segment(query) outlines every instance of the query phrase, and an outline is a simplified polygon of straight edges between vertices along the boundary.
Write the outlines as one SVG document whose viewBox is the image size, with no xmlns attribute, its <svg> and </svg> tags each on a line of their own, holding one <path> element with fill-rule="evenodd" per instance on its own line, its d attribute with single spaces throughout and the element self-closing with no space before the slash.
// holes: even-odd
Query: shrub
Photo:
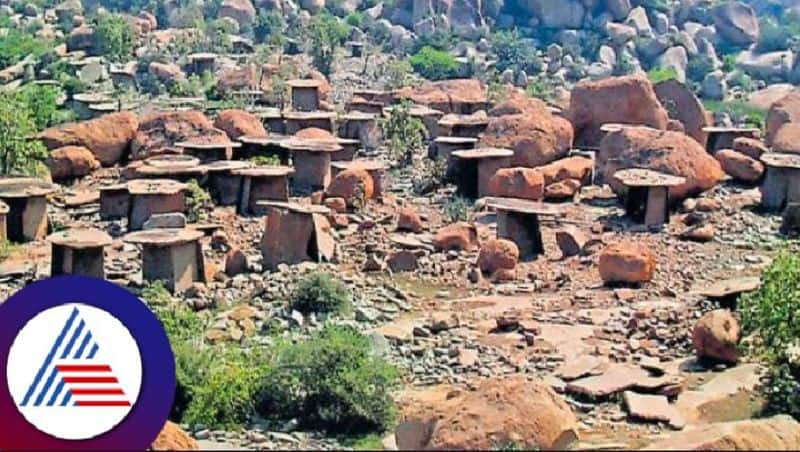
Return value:
<svg viewBox="0 0 800 452">
<path fill-rule="evenodd" d="M 186 200 L 187 210 L 187 221 L 191 222 L 195 222 L 199 221 L 205 209 L 212 204 L 211 198 L 208 192 L 199 186 L 198 182 L 192 178 L 187 184 Z"/>
<path fill-rule="evenodd" d="M 340 23 L 337 18 L 326 12 L 314 17 L 307 30 L 307 39 L 311 46 L 310 51 L 314 66 L 322 73 L 327 76 L 330 75 L 336 50 L 343 44 L 349 31 L 347 25 Z"/>
<path fill-rule="evenodd" d="M 512 31 L 500 31 L 491 35 L 490 39 L 492 52 L 496 61 L 495 66 L 497 70 L 501 72 L 510 68 L 515 71 L 525 71 L 528 75 L 540 72 L 543 67 L 543 63 L 537 53 L 534 44 L 523 39 L 518 30 L 515 27 Z"/>
<path fill-rule="evenodd" d="M 133 26 L 124 16 L 117 14 L 110 14 L 102 17 L 98 20 L 95 31 L 100 50 L 104 56 L 113 62 L 126 62 L 133 58 L 133 53 L 136 47 L 137 37 L 136 31 Z"/>
<path fill-rule="evenodd" d="M 351 295 L 349 290 L 343 283 L 326 273 L 317 272 L 304 277 L 298 284 L 291 298 L 291 307 L 301 312 L 306 313 L 314 312 L 319 313 L 335 313 L 345 311 L 350 308 L 351 300 Z"/>
<path fill-rule="evenodd" d="M 260 166 L 278 166 L 282 164 L 279 157 L 275 155 L 259 155 L 253 157 L 249 159 L 253 164 Z"/>
<path fill-rule="evenodd" d="M 427 131 L 425 126 L 419 118 L 412 117 L 410 113 L 410 102 L 402 102 L 393 108 L 389 117 L 381 121 L 381 127 L 384 137 L 388 142 L 389 153 L 399 166 L 406 166 L 412 164 L 415 151 L 423 147 Z"/>
<path fill-rule="evenodd" d="M 725 73 L 731 72 L 736 69 L 736 55 L 732 54 L 724 55 L 721 68 Z"/>
<path fill-rule="evenodd" d="M 755 335 L 751 351 L 765 358 L 769 364 L 768 383 L 764 388 L 768 403 L 768 411 L 788 413 L 800 420 L 800 321 L 800 257 L 794 252 L 787 251 L 778 256 L 762 275 L 762 285 L 757 291 L 746 294 L 740 299 L 740 307 L 743 331 L 747 335 Z"/>
<path fill-rule="evenodd" d="M 702 82 L 706 75 L 714 70 L 714 63 L 708 56 L 702 55 L 695 55 L 697 56 L 690 57 L 686 69 L 686 76 L 689 81 Z"/>
<path fill-rule="evenodd" d="M 663 68 L 655 67 L 647 72 L 647 76 L 651 83 L 656 84 L 664 81 L 677 79 L 677 73 L 674 68 Z"/>
<path fill-rule="evenodd" d="M 451 222 L 456 222 L 468 220 L 470 207 L 471 209 L 472 203 L 467 198 L 457 195 L 447 199 L 444 208 L 445 217 Z"/>
<path fill-rule="evenodd" d="M 262 8 L 257 16 L 253 31 L 256 42 L 260 43 L 264 43 L 277 48 L 282 48 L 284 39 L 284 33 L 286 25 L 282 15 L 275 11 L 268 11 Z"/>
<path fill-rule="evenodd" d="M 38 175 L 42 170 L 42 163 L 47 157 L 47 151 L 41 142 L 27 139 L 37 132 L 36 123 L 30 105 L 26 104 L 24 95 L 17 93 L 2 93 L 0 97 L 0 175 Z"/>
<path fill-rule="evenodd" d="M 201 424 L 218 429 L 233 429 L 238 428 L 256 414 L 258 403 L 258 397 L 261 392 L 266 369 L 258 352 L 248 353 L 238 348 L 189 349 L 181 354 L 182 369 L 178 379 L 185 391 L 184 395 L 187 401 L 181 421 L 192 425 Z"/>
<path fill-rule="evenodd" d="M 430 80 L 442 80 L 455 77 L 458 73 L 460 64 L 453 55 L 446 51 L 436 49 L 428 46 L 423 48 L 418 52 L 410 57 L 408 61 L 414 70 L 422 76 Z"/>
<path fill-rule="evenodd" d="M 391 90 L 402 88 L 411 85 L 412 82 L 411 75 L 413 68 L 407 60 L 394 60 L 380 66 L 382 77 L 385 81 L 385 88 Z"/>
<path fill-rule="evenodd" d="M 58 110 L 57 103 L 58 91 L 55 87 L 51 86 L 28 84 L 19 91 L 20 101 L 28 107 L 35 127 L 39 130 L 52 126 L 58 121 Z"/>
<path fill-rule="evenodd" d="M 37 59 L 42 55 L 50 48 L 51 43 L 35 37 L 34 35 L 15 28 L 10 28 L 0 39 L 0 68 L 4 68 L 13 64 L 17 63 L 30 54 L 33 59 Z"/>
<path fill-rule="evenodd" d="M 294 344 L 284 342 L 276 347 L 265 383 L 264 403 L 261 410 L 264 414 L 286 418 L 298 418 L 306 426 L 342 433 L 354 433 L 374 430 L 383 431 L 390 427 L 395 417 L 395 408 L 390 392 L 397 382 L 398 374 L 396 369 L 372 353 L 368 339 L 351 328 L 329 325 L 307 340 Z"/>
<path fill-rule="evenodd" d="M 726 112 L 733 118 L 735 122 L 747 124 L 759 128 L 763 129 L 765 126 L 767 111 L 754 107 L 743 101 L 725 101 L 705 100 L 703 103 L 705 109 L 711 112 Z"/>
<path fill-rule="evenodd" d="M 451 50 L 458 40 L 454 33 L 448 29 L 440 27 L 438 27 L 431 33 L 425 34 L 418 37 L 415 42 L 411 53 L 417 53 L 427 46 L 437 50 L 446 51 Z"/>
</svg>

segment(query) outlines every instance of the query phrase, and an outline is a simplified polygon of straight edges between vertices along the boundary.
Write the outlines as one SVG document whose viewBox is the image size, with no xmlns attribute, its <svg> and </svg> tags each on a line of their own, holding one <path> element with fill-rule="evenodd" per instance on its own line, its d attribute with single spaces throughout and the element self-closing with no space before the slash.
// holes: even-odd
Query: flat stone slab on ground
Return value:
<svg viewBox="0 0 800 452">
<path fill-rule="evenodd" d="M 608 360 L 601 357 L 590 355 L 580 355 L 580 356 L 567 360 L 560 368 L 556 370 L 556 375 L 567 381 L 575 380 L 585 376 L 602 374 L 608 366 Z"/>
<path fill-rule="evenodd" d="M 567 393 L 585 396 L 594 399 L 604 399 L 633 387 L 641 380 L 649 377 L 648 372 L 641 368 L 618 364 L 612 366 L 604 373 L 600 375 L 583 378 L 569 383 L 566 388 Z"/>
<path fill-rule="evenodd" d="M 667 397 L 660 395 L 647 395 L 629 391 L 625 391 L 623 395 L 624 404 L 629 414 L 635 419 L 653 422 L 662 422 L 679 423 L 679 415 L 673 406 L 669 404 Z"/>
<path fill-rule="evenodd" d="M 713 298 L 722 298 L 756 290 L 761 284 L 760 277 L 741 277 L 718 281 L 705 285 L 700 286 L 693 290 L 695 292 L 706 297 Z"/>
</svg>

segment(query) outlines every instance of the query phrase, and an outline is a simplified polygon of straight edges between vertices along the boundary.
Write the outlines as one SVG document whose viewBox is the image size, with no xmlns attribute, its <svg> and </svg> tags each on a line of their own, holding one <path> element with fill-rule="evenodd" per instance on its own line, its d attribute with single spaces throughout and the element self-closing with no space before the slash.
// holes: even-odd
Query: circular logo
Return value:
<svg viewBox="0 0 800 452">
<path fill-rule="evenodd" d="M 18 408 L 25 418 L 40 430 L 59 438 L 72 440 L 91 438 L 111 430 L 130 412 L 139 394 L 142 374 L 140 353 L 135 341 L 122 323 L 106 311 L 83 304 L 65 304 L 42 312 L 28 322 L 18 334 L 10 350 L 7 367 L 8 386 Z M 31 366 L 31 357 L 41 357 L 41 366 Z"/>
<path fill-rule="evenodd" d="M 0 305 L 0 356 L 4 361 L 0 371 L 0 449 L 146 449 L 158 435 L 171 410 L 175 389 L 174 359 L 163 327 L 143 302 L 126 290 L 107 281 L 77 276 L 63 276 L 34 283 L 18 292 Z"/>
</svg>

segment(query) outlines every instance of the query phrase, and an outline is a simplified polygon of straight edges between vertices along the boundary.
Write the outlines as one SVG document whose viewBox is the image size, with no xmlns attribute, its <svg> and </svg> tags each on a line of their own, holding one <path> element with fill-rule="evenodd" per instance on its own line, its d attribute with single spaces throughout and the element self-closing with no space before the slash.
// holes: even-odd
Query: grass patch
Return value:
<svg viewBox="0 0 800 452">
<path fill-rule="evenodd" d="M 303 313 L 340 313 L 349 311 L 352 300 L 350 291 L 343 283 L 327 273 L 315 272 L 300 280 L 291 298 L 291 308 Z"/>
<path fill-rule="evenodd" d="M 743 101 L 730 101 L 704 100 L 703 103 L 705 109 L 713 113 L 723 112 L 728 113 L 735 122 L 741 122 L 749 126 L 764 129 L 766 121 L 767 110 L 757 108 L 750 105 Z"/>
</svg>

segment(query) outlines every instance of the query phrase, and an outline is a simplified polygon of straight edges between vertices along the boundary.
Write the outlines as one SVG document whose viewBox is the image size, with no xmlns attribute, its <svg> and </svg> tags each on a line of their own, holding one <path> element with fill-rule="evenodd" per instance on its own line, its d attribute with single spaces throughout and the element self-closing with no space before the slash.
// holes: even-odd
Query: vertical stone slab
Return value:
<svg viewBox="0 0 800 452">
<path fill-rule="evenodd" d="M 763 208 L 767 210 L 774 211 L 779 210 L 785 205 L 789 182 L 785 168 L 766 166 L 766 174 L 761 189 L 761 203 Z"/>
<path fill-rule="evenodd" d="M 25 241 L 33 241 L 43 239 L 47 234 L 47 199 L 44 197 L 37 196 L 28 198 L 22 216 L 22 233 Z"/>
<path fill-rule="evenodd" d="M 650 187 L 647 192 L 647 198 L 644 222 L 646 226 L 659 227 L 668 221 L 668 187 L 659 186 L 657 187 Z"/>
</svg>

